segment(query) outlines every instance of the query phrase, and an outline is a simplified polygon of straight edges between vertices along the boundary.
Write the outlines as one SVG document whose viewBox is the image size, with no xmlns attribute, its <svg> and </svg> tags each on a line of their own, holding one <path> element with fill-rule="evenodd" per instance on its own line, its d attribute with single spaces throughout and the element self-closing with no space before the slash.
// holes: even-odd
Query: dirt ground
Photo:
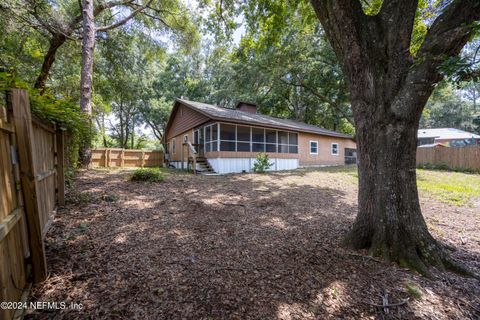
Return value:
<svg viewBox="0 0 480 320">
<path fill-rule="evenodd" d="M 392 264 L 367 257 L 364 252 L 354 252 L 341 247 L 341 240 L 351 225 L 357 211 L 355 178 L 352 174 L 334 170 L 296 171 L 263 175 L 196 176 L 187 174 L 168 174 L 163 183 L 128 182 L 129 171 L 81 171 L 75 182 L 76 193 L 70 195 L 68 204 L 58 212 L 46 240 L 50 276 L 46 282 L 34 289 L 31 301 L 62 301 L 82 303 L 82 310 L 63 310 L 30 312 L 27 318 L 34 319 L 397 319 L 480 319 L 480 283 L 476 280 L 449 273 L 434 272 L 436 279 L 428 279 Z M 480 203 L 461 207 L 442 203 L 422 194 L 421 203 L 428 225 L 435 237 L 455 247 L 454 258 L 480 273 Z M 380 304 L 386 292 L 391 304 L 409 299 L 408 303 L 388 309 L 388 314 L 372 304 Z"/>
</svg>

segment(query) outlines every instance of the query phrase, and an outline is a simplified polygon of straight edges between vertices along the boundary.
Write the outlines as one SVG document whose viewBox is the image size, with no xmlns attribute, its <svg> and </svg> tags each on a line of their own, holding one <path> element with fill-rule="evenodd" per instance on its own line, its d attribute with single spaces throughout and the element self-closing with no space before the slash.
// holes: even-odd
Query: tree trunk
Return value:
<svg viewBox="0 0 480 320">
<path fill-rule="evenodd" d="M 83 30 L 82 53 L 81 85 L 80 107 L 83 112 L 90 116 L 92 115 L 92 106 L 91 104 L 92 94 L 93 60 L 94 56 L 95 32 L 94 17 L 94 9 L 93 0 L 83 0 Z M 86 167 L 90 164 L 91 156 L 90 141 L 84 143 L 80 150 L 80 160 L 82 165 Z"/>
<path fill-rule="evenodd" d="M 365 118 L 364 125 L 357 128 L 357 145 L 359 157 L 359 193 L 358 197 L 359 211 L 356 220 L 347 240 L 355 249 L 369 248 L 371 255 L 382 256 L 389 260 L 398 262 L 404 266 L 413 268 L 424 274 L 428 274 L 427 263 L 443 268 L 446 261 L 446 256 L 443 250 L 429 233 L 420 208 L 416 180 L 416 140 L 417 126 L 395 121 L 382 116 L 380 121 L 369 123 Z"/>
<path fill-rule="evenodd" d="M 55 56 L 58 49 L 61 46 L 65 43 L 67 39 L 65 35 L 61 34 L 55 34 L 50 41 L 50 45 L 47 53 L 44 59 L 39 76 L 38 76 L 34 86 L 35 88 L 40 90 L 41 94 L 45 91 L 46 81 L 50 72 L 50 70 L 55 60 Z"/>
<path fill-rule="evenodd" d="M 415 57 L 411 53 L 411 40 L 418 4 L 417 0 L 394 0 L 384 1 L 380 10 L 376 15 L 366 15 L 359 0 L 332 1 L 328 0 L 311 0 L 313 7 L 338 58 L 347 81 L 355 122 L 359 163 L 359 211 L 353 227 L 347 238 L 347 242 L 357 249 L 366 248 L 374 255 L 379 255 L 428 275 L 428 265 L 468 273 L 465 269 L 454 263 L 441 245 L 431 236 L 421 213 L 416 183 L 416 152 L 417 132 L 421 113 L 435 85 L 443 78 L 439 71 L 441 64 L 451 57 L 457 56 L 474 31 L 475 21 L 480 20 L 480 7 L 477 0 L 452 1 L 432 23 Z"/>
<path fill-rule="evenodd" d="M 92 115 L 92 108 L 91 104 L 92 90 L 93 64 L 94 53 L 95 31 L 93 8 L 94 10 L 93 0 L 83 0 L 83 30 L 82 53 L 81 87 L 81 98 L 80 102 L 81 110 L 89 115 Z"/>
</svg>

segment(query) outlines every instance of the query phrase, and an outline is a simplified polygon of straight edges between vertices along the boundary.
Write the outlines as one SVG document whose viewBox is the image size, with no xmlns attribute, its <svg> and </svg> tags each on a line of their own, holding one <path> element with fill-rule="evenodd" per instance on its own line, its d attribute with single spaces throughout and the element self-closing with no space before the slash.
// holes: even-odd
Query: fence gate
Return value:
<svg viewBox="0 0 480 320">
<path fill-rule="evenodd" d="M 63 150 L 63 133 L 55 131 L 54 127 L 31 117 L 28 95 L 25 90 L 13 89 L 7 97 L 4 92 L 0 98 L 0 301 L 12 302 L 20 301 L 27 291 L 31 277 L 34 282 L 44 281 L 47 274 L 44 245 L 43 238 L 55 211 L 57 203 L 63 204 L 64 199 Z M 11 319 L 14 315 L 12 310 L 0 309 L 0 319 Z"/>
</svg>

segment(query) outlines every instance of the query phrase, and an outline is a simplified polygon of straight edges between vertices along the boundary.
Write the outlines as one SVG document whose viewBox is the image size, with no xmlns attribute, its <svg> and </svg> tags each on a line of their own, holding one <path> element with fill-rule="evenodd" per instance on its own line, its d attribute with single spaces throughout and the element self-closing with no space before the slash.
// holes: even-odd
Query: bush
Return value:
<svg viewBox="0 0 480 320">
<path fill-rule="evenodd" d="M 142 168 L 135 170 L 131 178 L 131 181 L 136 181 L 155 182 L 161 182 L 165 179 L 164 178 L 162 171 L 158 168 Z"/>
<path fill-rule="evenodd" d="M 263 173 L 275 164 L 273 163 L 271 163 L 270 164 L 268 155 L 264 153 L 259 153 L 257 156 L 253 166 L 253 171 L 257 173 Z"/>
<path fill-rule="evenodd" d="M 90 117 L 81 111 L 75 100 L 70 97 L 58 97 L 53 92 L 47 91 L 42 93 L 36 89 L 30 88 L 28 84 L 16 78 L 14 74 L 0 70 L 0 91 L 7 91 L 13 88 L 18 88 L 28 90 L 32 114 L 48 123 L 55 123 L 58 128 L 66 131 L 67 141 L 66 158 L 67 156 L 67 165 L 73 168 L 77 168 L 78 156 L 78 151 L 82 145 L 90 145 L 95 132 Z"/>
</svg>

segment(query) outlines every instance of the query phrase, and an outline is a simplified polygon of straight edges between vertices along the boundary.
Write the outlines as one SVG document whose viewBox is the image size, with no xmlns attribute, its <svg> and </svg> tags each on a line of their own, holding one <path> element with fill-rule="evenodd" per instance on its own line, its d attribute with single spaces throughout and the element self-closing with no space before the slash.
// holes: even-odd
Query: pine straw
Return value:
<svg viewBox="0 0 480 320">
<path fill-rule="evenodd" d="M 50 278 L 34 290 L 32 301 L 63 301 L 83 303 L 83 310 L 29 311 L 29 317 L 36 319 L 330 319 L 381 318 L 381 310 L 370 304 L 382 304 L 381 295 L 388 291 L 390 304 L 410 298 L 405 305 L 390 309 L 389 319 L 467 319 L 480 317 L 480 286 L 477 280 L 437 272 L 438 280 L 429 280 L 391 264 L 340 247 L 340 243 L 356 215 L 356 184 L 348 173 L 322 170 L 261 175 L 201 176 L 169 174 L 161 184 L 129 182 L 126 171 L 83 171 L 76 179 L 76 193 L 70 195 L 69 204 L 59 212 L 47 237 L 47 254 Z M 430 228 L 436 237 L 458 249 L 452 255 L 479 273 L 480 269 L 479 209 L 449 206 L 430 199 L 422 199 L 422 206 Z M 415 297 L 411 297 L 412 286 L 418 290 Z"/>
</svg>

